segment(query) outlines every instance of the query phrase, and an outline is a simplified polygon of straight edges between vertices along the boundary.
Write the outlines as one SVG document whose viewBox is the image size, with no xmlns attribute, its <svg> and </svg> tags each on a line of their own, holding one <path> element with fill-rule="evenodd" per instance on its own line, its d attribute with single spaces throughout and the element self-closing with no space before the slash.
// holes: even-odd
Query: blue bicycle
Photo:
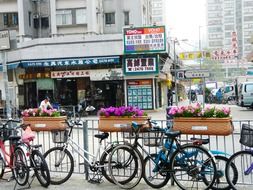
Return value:
<svg viewBox="0 0 253 190">
<path fill-rule="evenodd" d="M 181 184 L 181 187 L 185 187 L 187 183 L 191 180 L 201 181 L 203 182 L 202 186 L 210 187 L 210 176 L 215 175 L 215 179 L 212 185 L 212 189 L 219 190 L 217 189 L 223 190 L 230 189 L 225 177 L 225 167 L 228 160 L 226 153 L 219 151 L 210 151 L 212 155 L 215 155 L 217 173 L 212 167 L 208 165 L 204 165 L 204 167 L 199 168 L 200 172 L 196 180 L 195 172 L 191 171 L 185 172 L 178 170 L 172 173 L 169 172 L 170 162 L 174 160 L 177 166 L 183 168 L 188 167 L 192 167 L 196 165 L 201 165 L 203 161 L 202 157 L 198 159 L 199 154 L 199 150 L 195 148 L 189 149 L 185 152 L 181 152 L 177 150 L 177 141 L 174 141 L 174 143 L 168 135 L 167 129 L 162 129 L 158 127 L 154 127 L 147 139 L 148 143 L 145 145 L 162 146 L 161 150 L 156 154 L 152 154 L 147 156 L 144 160 L 144 179 L 148 185 L 154 188 L 160 188 L 166 185 L 172 174 L 172 176 L 177 184 Z M 189 143 L 195 146 L 199 146 L 209 143 L 209 139 L 202 139 L 192 138 Z M 236 183 L 238 176 L 238 172 L 235 165 L 232 164 L 233 183 Z M 194 161 L 190 164 L 182 162 L 188 159 Z M 174 152 L 178 152 L 175 157 Z M 162 133 L 162 135 L 158 134 Z M 150 144 L 150 140 L 152 143 Z"/>
</svg>

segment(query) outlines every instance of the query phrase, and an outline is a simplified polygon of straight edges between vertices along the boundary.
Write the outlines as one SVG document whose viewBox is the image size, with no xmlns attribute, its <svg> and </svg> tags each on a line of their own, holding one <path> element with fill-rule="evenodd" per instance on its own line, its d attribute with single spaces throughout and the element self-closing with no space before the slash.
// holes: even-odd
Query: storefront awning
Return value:
<svg viewBox="0 0 253 190">
<path fill-rule="evenodd" d="M 88 58 L 90 57 L 82 58 L 70 58 L 54 59 L 36 60 L 21 61 L 21 64 L 23 68 L 34 67 L 52 67 L 69 66 L 73 66 L 90 65 L 109 64 L 118 64 L 120 63 L 119 56 L 110 56 L 106 57 L 96 57 Z"/>
<path fill-rule="evenodd" d="M 7 63 L 7 69 L 16 69 L 20 64 L 20 62 L 15 62 L 11 63 Z M 3 66 L 4 65 L 0 64 L 0 71 L 3 71 Z"/>
</svg>

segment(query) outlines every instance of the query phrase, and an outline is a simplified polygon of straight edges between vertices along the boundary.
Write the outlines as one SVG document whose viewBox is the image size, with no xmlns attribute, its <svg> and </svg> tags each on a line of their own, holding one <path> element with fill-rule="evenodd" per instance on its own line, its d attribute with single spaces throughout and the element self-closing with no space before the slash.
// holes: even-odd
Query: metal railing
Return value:
<svg viewBox="0 0 253 190">
<path fill-rule="evenodd" d="M 187 135 L 181 135 L 181 140 L 187 140 L 194 136 L 195 137 L 210 138 L 210 143 L 206 146 L 210 150 L 218 150 L 226 153 L 230 155 L 238 151 L 245 149 L 246 148 L 239 143 L 240 136 L 240 132 L 242 124 L 245 123 L 253 125 L 253 120 L 239 120 L 233 121 L 234 127 L 234 132 L 232 135 L 226 136 Z M 92 119 L 86 120 L 83 117 L 83 127 L 78 127 L 74 128 L 73 133 L 73 139 L 82 147 L 87 148 L 90 153 L 94 154 L 97 149 L 98 143 L 98 139 L 93 137 L 96 133 L 102 133 L 98 131 L 98 119 Z M 37 132 L 36 144 L 42 144 L 44 151 L 57 145 L 52 142 L 52 136 L 50 132 Z M 109 137 L 105 143 L 116 141 L 126 141 L 131 142 L 133 138 L 131 138 L 131 133 L 121 132 L 112 132 Z M 80 164 L 83 163 L 83 159 L 76 152 L 72 151 L 73 157 L 75 160 L 75 164 L 74 173 L 86 173 L 84 165 Z M 244 177 L 239 175 L 238 183 L 247 184 L 253 184 L 253 174 L 251 174 L 251 181 L 246 183 L 243 178 Z M 159 127 L 166 128 L 169 121 L 163 120 L 156 120 Z M 145 148 L 148 152 L 153 153 L 159 151 L 159 147 L 151 147 L 145 146 Z M 140 134 L 140 142 L 144 147 L 144 139 Z M 87 130 L 83 130 L 84 128 L 89 129 Z M 84 145 L 84 142 L 89 143 Z M 144 158 L 147 156 L 143 154 Z M 242 166 L 236 166 L 241 168 Z"/>
</svg>

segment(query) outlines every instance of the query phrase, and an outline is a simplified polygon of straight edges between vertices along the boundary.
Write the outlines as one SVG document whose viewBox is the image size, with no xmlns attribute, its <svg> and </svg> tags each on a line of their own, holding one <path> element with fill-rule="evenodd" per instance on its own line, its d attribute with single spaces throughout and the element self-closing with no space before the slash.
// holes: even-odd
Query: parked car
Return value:
<svg viewBox="0 0 253 190">
<path fill-rule="evenodd" d="M 238 105 L 242 107 L 249 107 L 253 108 L 253 82 L 244 82 L 240 84 L 239 88 L 238 97 L 239 97 L 238 101 Z"/>
</svg>

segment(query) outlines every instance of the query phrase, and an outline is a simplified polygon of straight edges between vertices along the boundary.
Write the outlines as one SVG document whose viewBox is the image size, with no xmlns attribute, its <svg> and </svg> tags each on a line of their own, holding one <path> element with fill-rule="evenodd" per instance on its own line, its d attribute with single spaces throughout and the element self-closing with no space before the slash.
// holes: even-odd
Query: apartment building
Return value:
<svg viewBox="0 0 253 190">
<path fill-rule="evenodd" d="M 213 51 L 214 56 L 217 52 L 216 60 L 221 63 L 222 67 L 224 70 L 225 76 L 228 80 L 232 81 L 235 75 L 236 76 L 245 74 L 248 66 L 251 66 L 247 62 L 246 58 L 251 51 L 250 39 L 253 33 L 253 0 L 207 0 L 207 48 Z"/>
<path fill-rule="evenodd" d="M 123 41 L 123 28 L 151 26 L 151 0 L 77 0 L 73 1 L 67 0 L 2 0 L 0 3 L 0 29 L 9 29 L 17 31 L 17 48 L 7 52 L 8 68 L 12 68 L 8 72 L 12 72 L 11 85 L 15 90 L 12 100 L 17 101 L 16 105 L 27 107 L 37 107 L 39 102 L 46 95 L 50 96 L 53 101 L 63 105 L 75 105 L 84 98 L 89 99 L 93 98 L 91 103 L 97 107 L 113 105 L 128 105 L 128 80 L 135 81 L 142 80 L 147 81 L 150 87 L 152 104 L 148 109 L 154 109 L 162 105 L 161 96 L 166 96 L 166 93 L 162 93 L 163 84 L 157 74 L 125 76 L 123 72 L 123 62 L 124 58 Z M 166 56 L 166 52 L 162 52 L 160 57 Z M 157 57 L 159 52 L 151 55 Z M 144 55 L 138 54 L 137 56 L 141 57 Z M 145 104 L 139 103 L 140 107 Z"/>
<path fill-rule="evenodd" d="M 163 0 L 152 0 L 151 3 L 151 14 L 152 20 L 150 21 L 154 24 L 159 25 L 165 25 L 165 1 Z"/>
<path fill-rule="evenodd" d="M 227 50 L 231 49 L 232 45 L 232 32 L 236 32 L 238 41 L 238 58 L 244 58 L 251 52 L 250 38 L 252 34 L 253 28 L 253 0 L 207 0 L 207 20 L 208 28 L 207 32 L 208 36 L 208 48 L 214 50 L 220 49 Z"/>
</svg>

